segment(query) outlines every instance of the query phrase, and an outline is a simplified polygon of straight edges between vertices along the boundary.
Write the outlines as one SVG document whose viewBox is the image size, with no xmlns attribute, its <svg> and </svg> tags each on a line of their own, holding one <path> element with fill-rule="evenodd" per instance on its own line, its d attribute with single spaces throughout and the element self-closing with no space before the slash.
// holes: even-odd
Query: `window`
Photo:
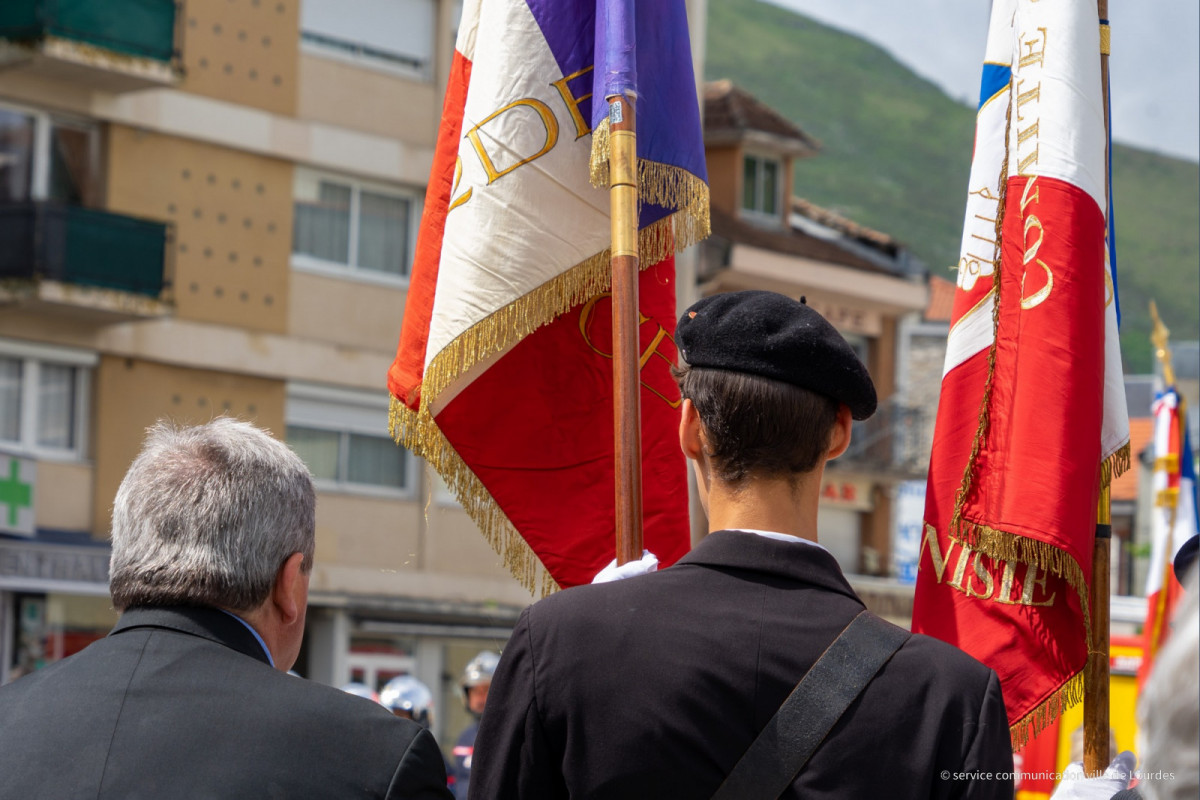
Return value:
<svg viewBox="0 0 1200 800">
<path fill-rule="evenodd" d="M 99 153 L 98 129 L 94 125 L 51 116 L 43 112 L 0 106 L 0 202 L 20 202 L 30 200 L 48 200 L 79 205 L 91 204 L 96 200 Z"/>
<path fill-rule="evenodd" d="M 387 69 L 423 79 L 432 79 L 437 0 L 303 0 L 301 11 L 301 39 L 308 51 L 328 56 L 348 60 L 368 66 Z"/>
<path fill-rule="evenodd" d="M 362 491 L 381 494 L 410 496 L 414 493 L 417 470 L 415 458 L 388 435 L 388 414 L 389 398 L 384 394 L 304 384 L 289 385 L 287 412 L 287 442 L 307 464 L 318 487 L 325 490 Z"/>
<path fill-rule="evenodd" d="M 406 279 L 410 269 L 420 203 L 415 196 L 398 190 L 347 179 L 328 177 L 297 169 L 294 194 L 295 200 L 293 235 L 293 266 L 390 281 Z"/>
<path fill-rule="evenodd" d="M 85 454 L 85 426 L 90 369 L 97 361 L 95 354 L 0 339 L 0 446 L 41 456 L 80 458 Z"/>
<path fill-rule="evenodd" d="M 747 155 L 744 159 L 742 208 L 747 211 L 773 217 L 778 216 L 780 204 L 781 182 L 781 166 L 779 160 Z"/>
</svg>

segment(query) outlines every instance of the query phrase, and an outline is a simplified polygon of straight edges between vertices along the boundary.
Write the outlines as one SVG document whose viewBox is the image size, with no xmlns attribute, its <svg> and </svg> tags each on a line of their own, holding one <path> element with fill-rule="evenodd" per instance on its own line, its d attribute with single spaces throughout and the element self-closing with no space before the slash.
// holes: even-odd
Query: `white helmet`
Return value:
<svg viewBox="0 0 1200 800">
<path fill-rule="evenodd" d="M 486 650 L 481 652 L 465 666 L 461 684 L 464 690 L 468 688 L 491 683 L 500 658 L 500 654 Z"/>
<path fill-rule="evenodd" d="M 411 675 L 401 675 L 389 681 L 383 688 L 380 694 L 380 703 L 394 712 L 403 712 L 424 727 L 430 727 L 434 704 L 433 695 L 428 687 Z"/>
<path fill-rule="evenodd" d="M 360 697 L 371 700 L 377 703 L 380 703 L 380 695 L 365 684 L 360 682 L 352 681 L 340 687 L 342 691 Z"/>
</svg>

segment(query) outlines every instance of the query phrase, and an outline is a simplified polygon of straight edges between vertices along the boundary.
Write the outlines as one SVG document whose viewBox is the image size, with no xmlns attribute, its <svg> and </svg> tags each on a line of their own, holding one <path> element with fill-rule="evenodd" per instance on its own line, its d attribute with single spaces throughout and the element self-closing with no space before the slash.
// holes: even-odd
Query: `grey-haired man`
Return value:
<svg viewBox="0 0 1200 800">
<path fill-rule="evenodd" d="M 417 724 L 394 717 L 378 705 L 330 687 L 288 676 L 302 642 L 315 532 L 315 495 L 310 475 L 299 457 L 264 431 L 234 419 L 220 418 L 190 429 L 161 423 L 150 430 L 144 447 L 124 478 L 114 503 L 110 592 L 121 618 L 110 635 L 76 655 L 0 688 L 0 798 L 322 797 L 449 798 L 442 757 L 431 735 Z"/>
</svg>

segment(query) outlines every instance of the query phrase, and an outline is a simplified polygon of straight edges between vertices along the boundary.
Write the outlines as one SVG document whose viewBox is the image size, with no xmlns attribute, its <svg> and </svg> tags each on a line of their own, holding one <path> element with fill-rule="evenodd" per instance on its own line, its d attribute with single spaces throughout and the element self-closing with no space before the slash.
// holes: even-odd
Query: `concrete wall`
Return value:
<svg viewBox="0 0 1200 800">
<path fill-rule="evenodd" d="M 194 320 L 262 331 L 283 332 L 286 326 L 290 270 L 292 201 L 292 166 L 286 162 L 114 124 L 109 133 L 108 210 L 168 222 L 173 226 L 173 242 L 167 246 L 173 265 L 173 294 L 180 320 Z"/>
<path fill-rule="evenodd" d="M 296 271 L 291 274 L 290 301 L 288 309 L 288 333 L 293 336 L 341 345 L 391 352 L 397 346 L 407 294 L 407 290 L 381 285 Z"/>
<path fill-rule="evenodd" d="M 302 53 L 299 60 L 299 88 L 297 115 L 302 119 L 320 122 L 402 140 L 407 144 L 434 147 L 441 113 L 441 93 L 432 83 L 410 80 L 383 72 L 315 55 Z"/>
<path fill-rule="evenodd" d="M 183 91 L 285 115 L 293 115 L 296 107 L 300 0 L 186 0 L 181 15 L 184 78 L 179 87 Z"/>
</svg>

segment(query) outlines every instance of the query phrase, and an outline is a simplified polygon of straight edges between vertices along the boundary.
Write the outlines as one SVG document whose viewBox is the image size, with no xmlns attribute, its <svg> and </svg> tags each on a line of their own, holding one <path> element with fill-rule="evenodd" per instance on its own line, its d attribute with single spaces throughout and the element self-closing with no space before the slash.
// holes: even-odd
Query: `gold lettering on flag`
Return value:
<svg viewBox="0 0 1200 800">
<path fill-rule="evenodd" d="M 468 187 L 466 191 L 461 195 L 454 197 L 454 195 L 457 191 L 462 177 L 462 161 L 461 157 L 456 157 L 453 186 L 451 194 L 452 200 L 448 208 L 448 212 L 469 201 L 473 193 L 473 188 Z"/>
<path fill-rule="evenodd" d="M 580 313 L 579 328 L 584 341 L 593 352 L 608 360 L 613 357 L 612 352 L 606 352 L 594 340 L 591 332 L 593 320 L 596 314 L 596 306 L 603 299 L 612 297 L 609 291 L 594 297 L 586 303 Z M 649 344 L 641 353 L 639 359 L 639 369 L 644 375 L 646 367 L 652 358 L 656 357 L 662 360 L 669 367 L 674 366 L 674 360 L 659 349 L 664 340 L 674 345 L 674 339 L 661 324 L 655 323 L 657 329 Z M 649 382 L 643 377 L 640 384 L 653 394 L 663 400 L 670 407 L 674 409 L 680 407 L 681 399 L 672 399 Z M 655 321 L 639 312 L 639 325 Z"/>
<path fill-rule="evenodd" d="M 565 76 L 551 84 L 558 90 L 575 125 L 577 134 L 576 139 L 581 138 L 592 132 L 590 121 L 584 119 L 579 107 L 581 103 L 594 95 L 590 92 L 580 96 L 575 96 L 568 86 L 569 82 L 575 79 L 593 71 L 594 66 L 589 66 L 570 75 Z"/>
<path fill-rule="evenodd" d="M 1030 125 L 1021 128 L 1020 123 L 1025 121 L 1024 106 L 1033 102 L 1035 112 L 1040 102 L 1040 79 L 1031 89 L 1022 90 L 1026 78 L 1018 78 L 1016 89 L 1016 111 L 1018 174 L 1027 175 L 1032 167 L 1037 164 L 1039 156 L 1038 138 L 1039 132 L 1039 122 L 1036 115 Z M 1039 26 L 1037 35 L 1029 36 L 1022 32 L 1020 39 L 1020 50 L 1024 51 L 1017 62 L 1020 69 L 1027 69 L 1044 66 L 1047 38 L 1047 29 Z M 1027 148 L 1032 140 L 1032 149 L 1022 156 L 1022 148 Z"/>
<path fill-rule="evenodd" d="M 466 135 L 477 155 L 488 176 L 488 186 L 502 177 L 548 153 L 557 144 L 559 127 L 557 120 L 549 107 L 543 102 L 534 98 L 523 98 L 512 102 L 489 115 L 473 127 Z M 523 108 L 528 108 L 534 111 L 544 127 L 544 143 L 538 151 L 503 169 L 497 169 L 480 136 L 480 129 L 503 114 Z"/>
<path fill-rule="evenodd" d="M 1048 572 L 1045 568 L 992 558 L 950 539 L 944 552 L 935 528 L 927 523 L 921 545 L 919 569 L 925 569 L 925 551 L 929 552 L 929 562 L 933 567 L 937 583 L 945 583 L 955 590 L 973 599 L 990 601 L 1005 605 L 1021 605 L 1031 607 L 1044 607 L 1054 605 L 1057 598 L 1057 591 L 1047 592 Z M 1014 586 L 1017 582 L 1017 568 L 1022 567 L 1019 596 L 1014 597 Z M 945 580 L 948 565 L 951 573 L 949 582 Z M 996 577 L 998 573 L 999 577 L 998 592 Z"/>
<path fill-rule="evenodd" d="M 1040 305 L 1048 299 L 1053 289 L 1054 279 L 1052 271 L 1042 259 L 1036 257 L 1045 238 L 1045 228 L 1039 217 L 1031 213 L 1025 218 L 1023 233 L 1024 252 L 1023 265 L 1024 270 L 1021 282 L 1022 294 L 1020 305 L 1023 310 L 1030 310 Z M 1045 272 L 1046 280 L 1045 286 L 1028 296 L 1024 295 L 1026 281 L 1029 275 L 1028 268 L 1031 262 L 1035 262 Z M 1021 198 L 1020 209 L 1022 214 L 1026 213 L 1029 206 L 1036 206 L 1040 198 L 1040 191 L 1037 187 L 1037 176 L 1033 176 L 1026 185 Z M 1036 229 L 1036 237 L 1031 246 L 1029 239 L 1031 229 Z"/>
</svg>

